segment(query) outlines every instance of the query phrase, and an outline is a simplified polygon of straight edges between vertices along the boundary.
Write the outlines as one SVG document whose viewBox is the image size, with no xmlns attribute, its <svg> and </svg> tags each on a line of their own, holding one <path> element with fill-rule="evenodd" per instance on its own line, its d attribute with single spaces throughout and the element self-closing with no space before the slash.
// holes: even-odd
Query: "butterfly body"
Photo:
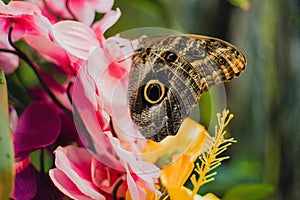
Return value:
<svg viewBox="0 0 300 200">
<path fill-rule="evenodd" d="M 181 34 L 183 35 L 172 35 L 155 39 L 150 42 L 144 44 L 137 50 L 132 59 L 132 67 L 129 81 L 128 94 L 131 116 L 138 129 L 145 137 L 159 142 L 167 136 L 176 134 L 184 118 L 188 116 L 193 108 L 197 103 L 202 93 L 208 90 L 212 86 L 228 81 L 237 76 L 245 69 L 246 61 L 242 53 L 234 46 L 222 40 L 204 36 Z"/>
</svg>

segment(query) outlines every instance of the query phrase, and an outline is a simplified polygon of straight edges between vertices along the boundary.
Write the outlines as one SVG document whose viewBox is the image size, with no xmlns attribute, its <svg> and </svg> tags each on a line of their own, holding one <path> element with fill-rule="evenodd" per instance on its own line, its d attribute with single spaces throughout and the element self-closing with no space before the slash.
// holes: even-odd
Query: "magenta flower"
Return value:
<svg viewBox="0 0 300 200">
<path fill-rule="evenodd" d="M 16 161 L 15 166 L 16 175 L 14 185 L 14 190 L 12 197 L 16 199 L 33 199 L 43 187 L 49 187 L 48 183 L 38 184 L 40 177 L 42 176 L 38 176 L 38 172 L 32 164 L 29 158 L 29 154 L 34 151 L 41 148 L 46 147 L 54 143 L 57 139 L 62 129 L 61 119 L 59 113 L 53 111 L 53 107 L 43 102 L 34 102 L 27 107 L 18 120 L 18 118 L 15 111 L 12 108 L 10 113 L 11 119 L 14 147 L 15 157 Z"/>
</svg>

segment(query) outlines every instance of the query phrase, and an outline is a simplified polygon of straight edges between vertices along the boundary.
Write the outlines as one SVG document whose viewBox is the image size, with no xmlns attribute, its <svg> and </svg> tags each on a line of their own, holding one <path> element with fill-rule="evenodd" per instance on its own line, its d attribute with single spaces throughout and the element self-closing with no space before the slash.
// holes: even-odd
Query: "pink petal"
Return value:
<svg viewBox="0 0 300 200">
<path fill-rule="evenodd" d="M 114 1 L 112 0 L 94 0 L 91 2 L 97 12 L 102 13 L 104 13 L 110 11 L 113 5 Z"/>
<path fill-rule="evenodd" d="M 63 71 L 72 74 L 74 74 L 77 70 L 72 66 L 71 61 L 66 51 L 52 42 L 48 37 L 42 36 L 30 36 L 28 35 L 24 37 L 25 41 L 32 47 L 36 49 L 45 59 L 55 64 L 60 67 Z"/>
<path fill-rule="evenodd" d="M 39 148 L 47 146 L 53 143 L 57 138 L 61 130 L 61 121 L 59 115 L 53 110 L 52 106 L 42 102 L 34 102 L 27 107 L 21 116 L 14 135 L 14 141 L 15 153 L 16 157 L 26 154 Z"/>
<path fill-rule="evenodd" d="M 59 190 L 69 197 L 73 199 L 87 200 L 91 200 L 91 197 L 88 196 L 82 193 L 72 181 L 72 180 L 67 177 L 62 171 L 56 168 L 55 169 L 51 169 L 49 172 L 50 177 L 52 181 Z"/>
<path fill-rule="evenodd" d="M 0 17 L 6 20 L 10 23 L 14 23 L 13 36 L 14 41 L 18 40 L 20 36 L 24 34 L 37 35 L 44 35 L 48 34 L 48 32 L 51 26 L 51 24 L 49 20 L 41 14 L 41 10 L 35 5 L 27 2 L 15 1 L 11 1 L 8 5 L 2 4 L 0 4 Z M 18 35 L 17 39 L 16 35 Z"/>
<path fill-rule="evenodd" d="M 114 124 L 114 128 L 119 138 L 122 142 L 123 147 L 133 152 L 138 152 L 144 145 L 146 140 L 137 130 L 130 116 L 127 97 L 127 88 L 129 77 L 130 61 L 129 63 L 123 62 L 119 63 L 118 61 L 124 59 L 124 51 L 128 51 L 131 47 L 130 41 L 118 38 L 110 38 L 103 43 L 103 46 L 107 49 L 97 48 L 88 56 L 88 71 L 95 81 L 100 94 L 101 102 L 107 111 L 112 117 Z M 133 143 L 138 142 L 138 146 Z M 121 50 L 120 46 L 124 46 Z"/>
<path fill-rule="evenodd" d="M 117 165 L 118 161 L 111 149 L 110 143 L 107 141 L 107 137 L 104 133 L 103 126 L 109 124 L 109 116 L 107 116 L 100 106 L 98 108 L 97 101 L 95 91 L 95 84 L 91 78 L 87 73 L 85 67 L 82 67 L 79 72 L 77 79 L 74 84 L 73 91 L 73 102 L 78 112 L 75 116 L 75 119 L 81 117 L 82 123 L 79 122 L 75 123 L 79 136 L 82 140 L 85 145 L 90 149 L 94 151 L 95 155 L 98 159 L 102 159 L 102 162 L 109 166 L 112 166 L 117 168 L 121 168 L 121 166 Z M 87 138 L 90 137 L 91 141 Z M 95 148 L 93 150 L 91 146 Z"/>
<path fill-rule="evenodd" d="M 27 2 L 16 1 L 12 1 L 7 5 L 5 5 L 3 1 L 0 1 L 0 17 L 7 17 L 13 15 L 32 14 L 41 14 L 41 12 L 39 8 L 35 5 Z"/>
<path fill-rule="evenodd" d="M 14 107 L 13 106 L 9 106 L 9 117 L 11 132 L 13 133 L 15 132 L 17 127 L 18 121 L 19 120 L 18 117 L 17 113 Z"/>
<path fill-rule="evenodd" d="M 84 24 L 79 22 L 73 21 L 69 21 L 65 20 L 67 21 L 62 21 L 57 23 L 53 25 L 52 30 L 52 36 L 57 44 L 58 44 L 69 53 L 77 57 L 82 59 L 86 59 L 90 51 L 90 49 L 94 47 L 99 45 L 97 38 L 93 30 Z"/>
<path fill-rule="evenodd" d="M 92 183 L 91 176 L 91 160 L 92 158 L 90 153 L 86 149 L 82 148 L 77 148 L 73 146 L 68 146 L 64 148 L 58 147 L 55 152 L 56 157 L 55 161 L 56 167 L 64 173 L 77 187 L 83 194 L 92 198 L 97 199 L 106 199 L 98 191 L 97 187 Z"/>
<path fill-rule="evenodd" d="M 130 195 L 133 200 L 138 200 L 147 198 L 146 197 L 146 192 L 143 188 L 139 187 L 135 181 L 134 180 L 129 171 L 127 173 L 127 180 L 128 188 L 130 192 Z"/>
<path fill-rule="evenodd" d="M 96 159 L 93 159 L 92 162 L 92 173 L 93 183 L 100 189 L 109 194 L 113 194 L 112 193 L 117 183 L 118 184 L 124 177 L 120 174 L 121 172 L 117 170 L 116 170 L 105 165 L 101 162 Z M 124 182 L 121 187 L 125 190 L 126 188 L 125 189 L 126 184 Z M 118 194 L 119 192 L 121 188 L 119 188 L 118 190 Z M 122 195 L 121 192 L 120 195 Z"/>
<path fill-rule="evenodd" d="M 104 39 L 103 35 L 107 29 L 111 27 L 112 25 L 116 23 L 116 22 L 119 18 L 121 16 L 121 12 L 119 8 L 117 8 L 116 11 L 112 10 L 108 12 L 104 15 L 102 19 L 95 23 L 92 27 L 96 34 L 97 34 L 98 38 L 98 39 L 101 43 Z"/>
<path fill-rule="evenodd" d="M 78 20 L 83 23 L 87 25 L 88 26 L 90 26 L 94 20 L 95 16 L 95 10 L 94 5 L 89 2 L 90 1 L 84 1 L 73 0 L 69 1 L 69 6 L 72 11 Z"/>
<path fill-rule="evenodd" d="M 4 53 L 0 52 L 0 65 L 3 70 L 4 70 L 5 74 L 9 74 L 14 72 L 18 66 L 19 64 L 19 57 L 13 54 L 9 53 Z M 2 48 L 1 42 L 0 40 L 0 48 Z"/>
<path fill-rule="evenodd" d="M 53 0 L 46 0 L 47 6 L 46 8 L 44 4 L 41 0 L 37 0 L 37 2 L 33 2 L 36 4 L 41 8 L 43 15 L 49 19 L 52 23 L 56 23 L 59 19 L 57 19 L 57 16 L 60 16 L 64 18 L 65 19 L 71 19 L 71 15 L 70 14 L 67 10 L 65 6 L 66 4 L 66 0 L 59 0 L 61 1 Z M 49 11 L 50 9 L 51 11 L 51 12 Z"/>
<path fill-rule="evenodd" d="M 134 184 L 129 181 L 133 181 L 131 173 L 135 174 L 137 176 L 137 180 L 133 182 L 139 182 L 160 196 L 160 192 L 156 190 L 154 183 L 154 180 L 158 178 L 160 174 L 160 169 L 155 166 L 154 164 L 145 162 L 140 160 L 135 157 L 139 157 L 128 151 L 124 150 L 121 146 L 120 141 L 116 138 L 115 138 L 110 135 L 110 141 L 112 146 L 117 153 L 120 160 L 125 167 L 127 175 L 128 187 L 133 187 L 130 189 L 134 190 L 135 186 L 129 184 Z"/>
</svg>

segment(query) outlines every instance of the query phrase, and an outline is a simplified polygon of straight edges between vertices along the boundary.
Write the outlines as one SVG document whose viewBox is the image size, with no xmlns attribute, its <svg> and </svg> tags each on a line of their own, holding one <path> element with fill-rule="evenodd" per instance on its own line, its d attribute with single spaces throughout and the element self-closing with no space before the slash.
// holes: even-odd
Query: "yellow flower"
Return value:
<svg viewBox="0 0 300 200">
<path fill-rule="evenodd" d="M 190 118 L 186 118 L 183 122 L 178 132 L 175 136 L 169 136 L 160 142 L 155 142 L 149 139 L 146 146 L 143 150 L 143 160 L 149 162 L 157 164 L 160 167 L 164 167 L 170 163 L 174 161 L 174 157 L 184 154 L 189 154 L 192 161 L 195 161 L 199 155 L 207 150 L 211 146 L 212 142 L 212 138 L 208 133 L 203 126 L 197 123 Z"/>
<path fill-rule="evenodd" d="M 184 120 L 176 136 L 170 136 L 158 143 L 149 140 L 147 145 L 143 151 L 143 160 L 154 163 L 161 167 L 160 185 L 163 196 L 161 197 L 151 195 L 147 193 L 147 199 L 164 199 L 168 197 L 172 200 L 179 200 L 183 199 L 192 200 L 218 200 L 220 199 L 213 194 L 209 193 L 203 196 L 197 194 L 201 186 L 214 180 L 215 172 L 210 172 L 221 164 L 222 161 L 229 158 L 228 156 L 224 157 L 217 157 L 223 152 L 235 141 L 233 138 L 226 139 L 224 129 L 233 117 L 233 115 L 229 115 L 229 111 L 223 111 L 222 114 L 217 114 L 218 121 L 219 125 L 215 127 L 215 132 L 214 136 L 210 136 L 203 126 L 188 118 Z M 189 177 L 193 186 L 192 190 L 184 186 L 184 184 Z M 200 162 L 195 160 L 200 157 Z"/>
<path fill-rule="evenodd" d="M 212 138 L 208 133 L 203 126 L 188 118 L 186 118 L 183 122 L 181 127 L 178 132 L 176 136 L 170 136 L 158 143 L 153 141 L 149 140 L 147 145 L 143 152 L 143 159 L 146 161 L 158 164 L 160 167 L 164 167 L 161 171 L 160 179 L 162 184 L 166 189 L 171 199 L 193 199 L 193 198 L 187 189 L 183 185 L 191 174 L 193 170 L 195 161 L 200 154 L 205 152 L 211 146 L 212 142 Z"/>
</svg>

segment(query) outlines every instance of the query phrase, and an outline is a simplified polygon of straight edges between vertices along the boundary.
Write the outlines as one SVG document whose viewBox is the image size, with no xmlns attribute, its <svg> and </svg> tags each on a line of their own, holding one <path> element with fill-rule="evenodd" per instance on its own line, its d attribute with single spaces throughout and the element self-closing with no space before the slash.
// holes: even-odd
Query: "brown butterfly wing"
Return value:
<svg viewBox="0 0 300 200">
<path fill-rule="evenodd" d="M 212 86 L 223 82 L 228 81 L 237 76 L 244 70 L 246 64 L 246 60 L 236 47 L 228 43 L 218 39 L 203 36 L 191 35 L 173 35 L 154 40 L 150 43 L 143 46 L 133 57 L 133 62 L 132 69 L 130 73 L 130 79 L 128 93 L 130 109 L 132 118 L 140 132 L 147 138 L 157 141 L 161 140 L 167 136 L 176 134 L 184 118 L 188 116 L 191 110 L 197 103 L 202 93 L 206 91 Z M 159 102 L 149 103 L 145 97 L 145 87 L 150 80 L 155 80 L 163 85 L 164 91 L 162 98 Z"/>
<path fill-rule="evenodd" d="M 181 35 L 173 35 L 161 38 L 154 40 L 150 46 L 154 49 L 163 49 L 172 51 L 177 53 L 182 56 L 192 65 L 199 74 L 201 78 L 202 88 L 204 91 L 208 90 L 210 86 L 216 85 L 223 82 L 229 81 L 233 78 L 238 76 L 246 67 L 246 60 L 244 56 L 236 47 L 229 43 L 225 41 L 212 37 L 189 34 L 185 34 Z"/>
</svg>

